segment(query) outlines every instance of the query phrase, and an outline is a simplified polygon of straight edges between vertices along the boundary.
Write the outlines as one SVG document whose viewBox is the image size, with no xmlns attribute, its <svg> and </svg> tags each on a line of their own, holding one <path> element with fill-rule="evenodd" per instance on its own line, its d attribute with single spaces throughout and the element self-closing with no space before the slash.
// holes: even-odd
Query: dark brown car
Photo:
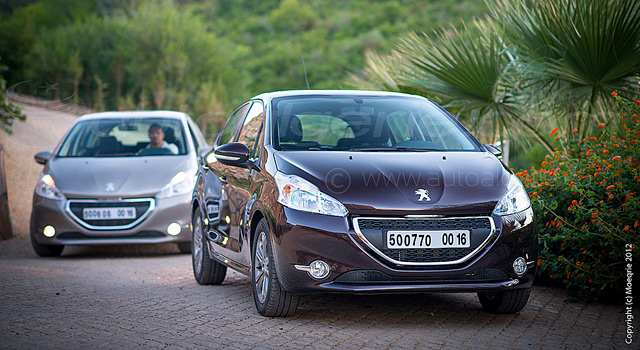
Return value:
<svg viewBox="0 0 640 350">
<path fill-rule="evenodd" d="M 529 198 L 518 178 L 496 157 L 498 150 L 481 144 L 456 120 L 441 107 L 422 97 L 394 93 L 354 91 L 289 91 L 260 94 L 236 109 L 215 142 L 214 150 L 203 158 L 192 200 L 193 264 L 195 279 L 202 284 L 222 283 L 228 266 L 251 277 L 255 304 L 260 314 L 267 316 L 287 316 L 295 312 L 300 294 L 335 292 L 360 293 L 435 292 L 477 292 L 482 305 L 487 311 L 497 313 L 516 313 L 524 307 L 529 297 L 537 258 L 537 240 Z"/>
</svg>

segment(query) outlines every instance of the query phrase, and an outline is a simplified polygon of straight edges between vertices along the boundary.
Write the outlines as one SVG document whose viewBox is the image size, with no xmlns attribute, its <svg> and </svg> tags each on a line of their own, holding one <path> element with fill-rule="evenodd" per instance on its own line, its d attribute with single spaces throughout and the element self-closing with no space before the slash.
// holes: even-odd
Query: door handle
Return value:
<svg viewBox="0 0 640 350">
<path fill-rule="evenodd" d="M 219 181 L 223 184 L 227 184 L 228 182 L 226 176 L 220 176 L 219 178 L 218 176 Z"/>
</svg>

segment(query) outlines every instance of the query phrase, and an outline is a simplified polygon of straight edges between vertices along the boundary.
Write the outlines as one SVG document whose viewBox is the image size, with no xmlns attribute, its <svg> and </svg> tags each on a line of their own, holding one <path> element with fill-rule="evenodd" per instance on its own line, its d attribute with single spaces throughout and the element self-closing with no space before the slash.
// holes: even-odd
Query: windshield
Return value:
<svg viewBox="0 0 640 350">
<path fill-rule="evenodd" d="M 94 119 L 78 122 L 72 129 L 64 141 L 58 153 L 58 157 L 115 157 L 173 155 L 182 155 L 186 154 L 183 129 L 180 120 L 171 118 L 128 118 L 114 118 Z"/>
<path fill-rule="evenodd" d="M 274 99 L 272 107 L 275 122 L 274 129 L 274 147 L 279 150 L 378 151 L 428 151 L 432 150 L 463 151 L 479 150 L 476 142 L 470 134 L 452 118 L 434 104 L 424 99 L 408 97 L 386 96 L 298 96 Z"/>
</svg>

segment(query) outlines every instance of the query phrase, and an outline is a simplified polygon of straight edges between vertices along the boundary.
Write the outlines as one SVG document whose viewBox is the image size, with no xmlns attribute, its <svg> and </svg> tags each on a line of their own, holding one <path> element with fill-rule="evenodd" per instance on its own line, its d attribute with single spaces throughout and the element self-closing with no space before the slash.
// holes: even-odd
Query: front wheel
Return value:
<svg viewBox="0 0 640 350">
<path fill-rule="evenodd" d="M 479 292 L 478 295 L 479 300 L 484 310 L 491 313 L 500 314 L 513 314 L 522 310 L 527 303 L 531 292 L 531 288 L 502 291 Z"/>
<path fill-rule="evenodd" d="M 294 314 L 297 309 L 300 297 L 287 292 L 282 289 L 279 282 L 275 267 L 275 262 L 271 245 L 268 225 L 263 218 L 258 224 L 256 230 L 256 237 L 253 243 L 252 256 L 252 281 L 254 300 L 257 309 L 260 314 L 264 316 L 275 317 L 285 317 Z"/>
<path fill-rule="evenodd" d="M 201 213 L 197 210 L 192 219 L 192 240 L 191 244 L 192 264 L 195 279 L 199 284 L 206 285 L 218 285 L 225 279 L 227 267 L 216 261 L 210 257 L 205 242 L 204 230 Z"/>
</svg>

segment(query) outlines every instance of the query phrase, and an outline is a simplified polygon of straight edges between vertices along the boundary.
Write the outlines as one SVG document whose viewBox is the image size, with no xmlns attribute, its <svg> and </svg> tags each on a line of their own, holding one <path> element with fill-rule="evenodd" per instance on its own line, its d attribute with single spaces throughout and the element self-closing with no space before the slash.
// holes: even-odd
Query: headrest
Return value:
<svg viewBox="0 0 640 350">
<path fill-rule="evenodd" d="M 301 142 L 303 134 L 301 122 L 299 118 L 293 114 L 289 116 L 283 117 L 280 119 L 279 130 L 279 142 Z"/>
</svg>

